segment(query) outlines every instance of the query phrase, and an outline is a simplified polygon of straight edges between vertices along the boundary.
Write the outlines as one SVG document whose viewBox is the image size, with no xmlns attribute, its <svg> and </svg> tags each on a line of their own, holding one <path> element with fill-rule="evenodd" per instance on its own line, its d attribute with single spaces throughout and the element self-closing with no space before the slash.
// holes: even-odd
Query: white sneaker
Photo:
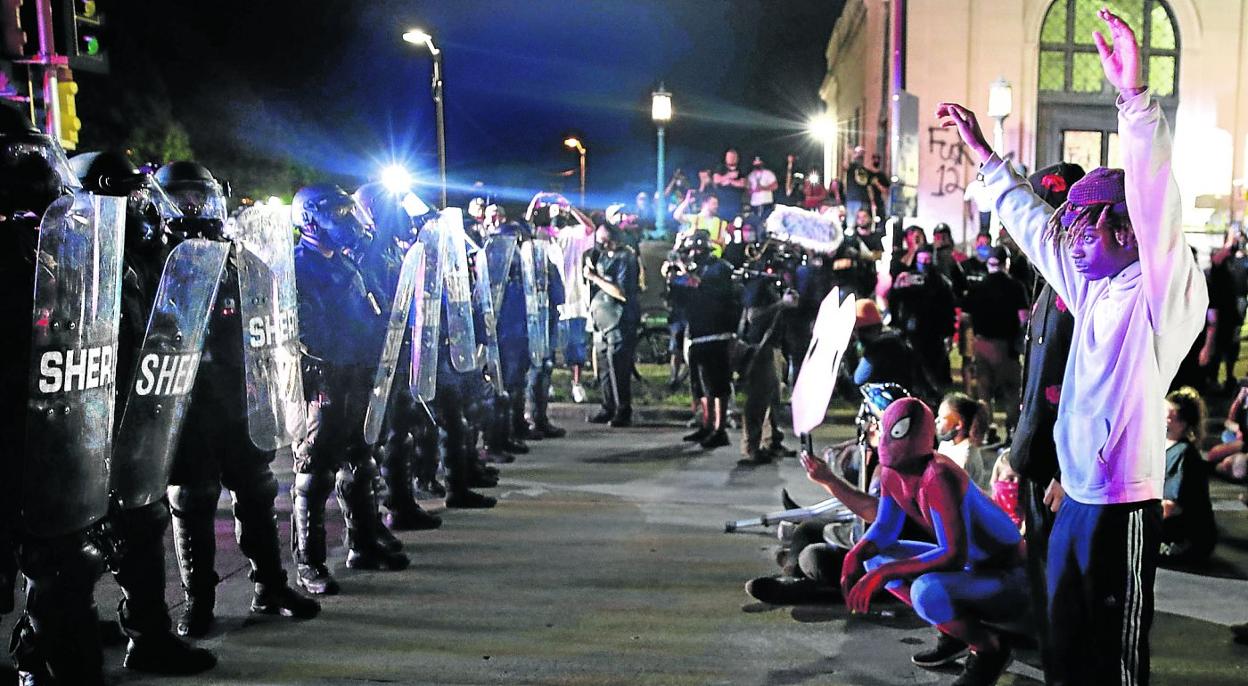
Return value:
<svg viewBox="0 0 1248 686">
<path fill-rule="evenodd" d="M 584 403 L 586 400 L 586 394 L 582 384 L 576 383 L 571 386 L 571 392 L 572 398 L 575 403 Z"/>
</svg>

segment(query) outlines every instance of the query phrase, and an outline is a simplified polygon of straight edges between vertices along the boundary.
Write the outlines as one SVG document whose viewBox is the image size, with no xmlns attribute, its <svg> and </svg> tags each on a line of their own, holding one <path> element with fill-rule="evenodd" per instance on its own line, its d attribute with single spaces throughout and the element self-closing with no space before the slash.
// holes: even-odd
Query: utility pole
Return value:
<svg viewBox="0 0 1248 686">
<path fill-rule="evenodd" d="M 44 131 L 56 140 L 60 132 L 60 117 L 58 91 L 58 66 L 68 68 L 68 58 L 55 54 L 55 44 L 51 0 L 35 0 L 39 46 L 39 53 L 33 62 L 42 66 L 42 96 L 44 107 Z"/>
</svg>

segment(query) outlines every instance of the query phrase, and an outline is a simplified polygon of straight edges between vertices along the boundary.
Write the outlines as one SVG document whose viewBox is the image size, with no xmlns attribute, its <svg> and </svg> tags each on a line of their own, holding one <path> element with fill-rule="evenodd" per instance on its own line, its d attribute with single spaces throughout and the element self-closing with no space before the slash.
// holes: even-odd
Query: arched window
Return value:
<svg viewBox="0 0 1248 686">
<path fill-rule="evenodd" d="M 1041 29 L 1039 45 L 1037 166 L 1043 166 L 1059 161 L 1076 162 L 1087 168 L 1103 165 L 1118 166 L 1115 100 L 1117 93 L 1104 77 L 1093 38 L 1093 31 L 1107 32 L 1104 23 L 1095 15 L 1102 6 L 1107 6 L 1132 26 L 1141 45 L 1143 76 L 1172 123 L 1177 106 L 1180 38 L 1170 7 L 1162 0 L 1055 0 L 1049 8 Z"/>
</svg>

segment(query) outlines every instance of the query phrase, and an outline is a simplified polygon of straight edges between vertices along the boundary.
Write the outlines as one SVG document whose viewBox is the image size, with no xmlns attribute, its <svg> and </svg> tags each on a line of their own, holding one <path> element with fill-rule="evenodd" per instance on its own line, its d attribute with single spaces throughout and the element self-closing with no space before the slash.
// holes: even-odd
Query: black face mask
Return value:
<svg viewBox="0 0 1248 686">
<path fill-rule="evenodd" d="M 946 432 L 937 434 L 937 439 L 942 442 L 952 441 L 957 438 L 958 433 L 958 429 L 956 427 Z"/>
</svg>

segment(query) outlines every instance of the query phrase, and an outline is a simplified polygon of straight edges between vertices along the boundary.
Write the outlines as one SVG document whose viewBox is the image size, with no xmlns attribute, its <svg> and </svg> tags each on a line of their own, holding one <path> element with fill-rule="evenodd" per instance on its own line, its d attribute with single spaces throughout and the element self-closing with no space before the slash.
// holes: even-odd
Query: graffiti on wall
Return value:
<svg viewBox="0 0 1248 686">
<path fill-rule="evenodd" d="M 932 196 L 939 197 L 955 195 L 960 199 L 964 193 L 970 178 L 969 166 L 971 161 L 964 144 L 954 129 L 933 126 L 928 128 L 928 153 L 930 157 L 926 167 L 934 177 L 933 182 L 929 185 Z"/>
</svg>

